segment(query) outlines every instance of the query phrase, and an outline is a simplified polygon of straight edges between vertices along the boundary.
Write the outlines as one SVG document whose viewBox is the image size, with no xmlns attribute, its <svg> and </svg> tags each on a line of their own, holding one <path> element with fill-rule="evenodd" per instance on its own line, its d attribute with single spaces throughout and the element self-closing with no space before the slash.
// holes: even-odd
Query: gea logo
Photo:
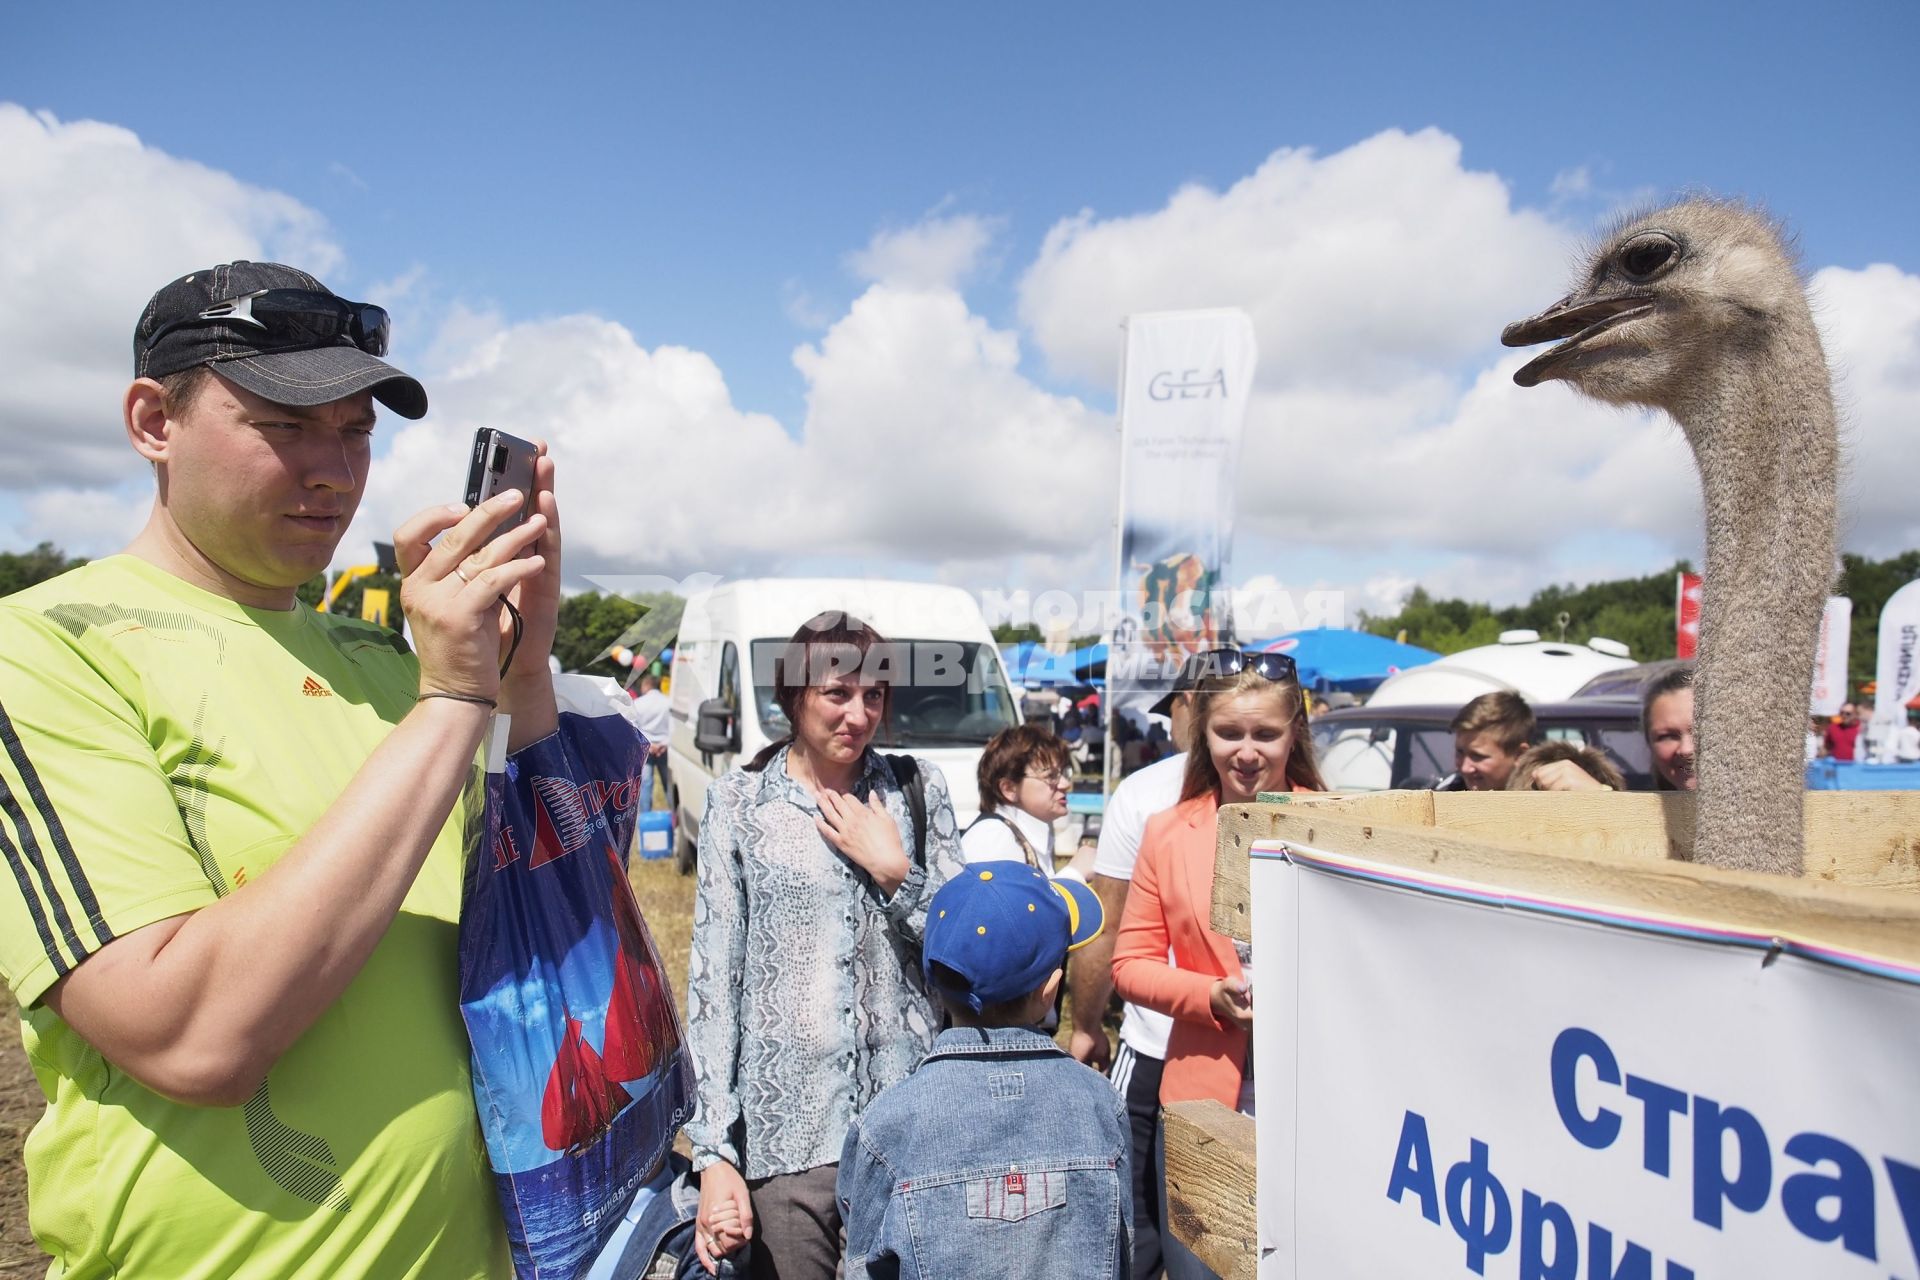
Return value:
<svg viewBox="0 0 1920 1280">
<path fill-rule="evenodd" d="M 1228 394 L 1223 367 L 1209 374 L 1199 368 L 1175 372 L 1170 370 L 1156 373 L 1149 380 L 1148 393 L 1151 400 L 1162 401 L 1174 399 L 1211 399 L 1217 393 L 1220 398 L 1227 398 Z"/>
</svg>

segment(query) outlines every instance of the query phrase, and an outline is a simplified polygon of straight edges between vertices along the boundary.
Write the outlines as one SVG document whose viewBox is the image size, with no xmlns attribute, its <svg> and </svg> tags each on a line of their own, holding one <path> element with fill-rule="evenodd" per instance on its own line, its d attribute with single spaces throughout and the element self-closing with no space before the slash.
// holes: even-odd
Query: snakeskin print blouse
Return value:
<svg viewBox="0 0 1920 1280">
<path fill-rule="evenodd" d="M 927 849 L 892 896 L 884 899 L 868 874 L 826 842 L 814 825 L 819 806 L 787 773 L 784 749 L 758 774 L 735 769 L 710 786 L 698 840 L 698 878 L 689 969 L 688 1028 L 698 1079 L 694 1115 L 686 1130 L 697 1169 L 724 1159 L 754 1179 L 834 1164 L 851 1122 L 879 1092 L 907 1076 L 933 1043 L 940 1021 L 920 973 L 920 946 L 927 905 L 936 889 L 964 866 L 947 786 L 938 767 L 919 761 L 927 797 Z M 914 861 L 911 810 L 883 756 L 869 749 L 857 793 L 877 792 L 900 829 L 902 846 Z"/>
</svg>

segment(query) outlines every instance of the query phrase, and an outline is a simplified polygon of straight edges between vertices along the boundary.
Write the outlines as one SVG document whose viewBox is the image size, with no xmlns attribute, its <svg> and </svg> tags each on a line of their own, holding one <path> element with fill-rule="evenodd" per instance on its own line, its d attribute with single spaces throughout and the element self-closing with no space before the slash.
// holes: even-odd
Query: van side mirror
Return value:
<svg viewBox="0 0 1920 1280">
<path fill-rule="evenodd" d="M 713 698 L 704 701 L 698 705 L 695 738 L 695 748 L 703 754 L 714 755 L 738 753 L 741 743 L 739 723 L 735 709 L 723 699 Z"/>
</svg>

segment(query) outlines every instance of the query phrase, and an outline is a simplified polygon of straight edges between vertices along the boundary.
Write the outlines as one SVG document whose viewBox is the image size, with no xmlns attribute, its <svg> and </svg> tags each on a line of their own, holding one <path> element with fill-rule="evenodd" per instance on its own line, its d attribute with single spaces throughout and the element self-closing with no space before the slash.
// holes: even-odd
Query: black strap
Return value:
<svg viewBox="0 0 1920 1280">
<path fill-rule="evenodd" d="M 924 867 L 926 835 L 928 822 L 924 780 L 915 757 L 906 753 L 885 756 L 897 784 L 905 794 L 912 820 L 914 843 L 912 858 L 915 866 Z"/>
</svg>

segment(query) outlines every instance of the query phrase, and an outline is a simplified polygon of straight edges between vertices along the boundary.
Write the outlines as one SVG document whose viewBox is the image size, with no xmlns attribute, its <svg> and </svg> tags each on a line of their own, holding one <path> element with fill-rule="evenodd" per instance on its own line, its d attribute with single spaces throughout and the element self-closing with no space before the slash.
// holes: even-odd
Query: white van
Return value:
<svg viewBox="0 0 1920 1280">
<path fill-rule="evenodd" d="M 709 783 L 790 730 L 773 696 L 773 663 L 800 625 L 823 610 L 842 610 L 867 623 L 913 658 L 912 678 L 894 686 L 890 721 L 875 739 L 875 748 L 888 753 L 906 752 L 939 767 L 950 789 L 957 820 L 963 829 L 978 813 L 976 778 L 981 749 L 997 733 L 1021 720 L 993 638 L 974 599 L 959 588 L 929 584 L 848 579 L 761 579 L 725 583 L 689 598 L 676 639 L 671 673 L 670 802 L 676 818 L 677 856 L 683 869 L 691 865 Z"/>
</svg>

